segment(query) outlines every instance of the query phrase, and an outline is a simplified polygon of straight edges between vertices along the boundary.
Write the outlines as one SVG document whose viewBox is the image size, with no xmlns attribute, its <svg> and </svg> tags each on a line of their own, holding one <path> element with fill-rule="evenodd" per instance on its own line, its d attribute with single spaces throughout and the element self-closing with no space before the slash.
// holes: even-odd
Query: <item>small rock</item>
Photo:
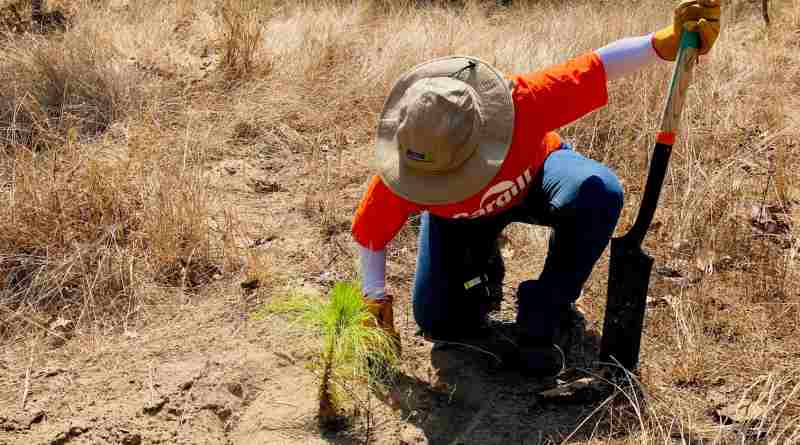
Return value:
<svg viewBox="0 0 800 445">
<path fill-rule="evenodd" d="M 35 378 L 47 378 L 56 376 L 62 373 L 66 372 L 66 369 L 58 367 L 52 368 L 46 368 L 42 369 L 36 373 Z"/>
<path fill-rule="evenodd" d="M 729 397 L 724 393 L 720 391 L 716 390 L 710 390 L 707 395 L 707 400 L 712 403 L 715 409 L 718 409 L 726 405 L 729 401 Z"/>
<path fill-rule="evenodd" d="M 133 433 L 131 434 L 127 434 L 122 440 L 122 445 L 140 445 L 142 442 L 142 438 L 140 434 L 138 433 Z"/>
<path fill-rule="evenodd" d="M 246 280 L 241 283 L 241 287 L 246 290 L 253 290 L 257 289 L 260 285 L 260 283 L 259 279 L 255 278 L 251 278 Z"/>
<path fill-rule="evenodd" d="M 56 435 L 52 440 L 48 442 L 48 445 L 63 445 L 69 443 L 73 439 L 88 431 L 89 429 L 88 427 L 79 424 L 70 426 L 68 430 L 59 432 Z"/>
<path fill-rule="evenodd" d="M 655 273 L 663 277 L 670 278 L 678 278 L 683 277 L 683 273 L 679 270 L 669 266 L 655 266 Z"/>
<path fill-rule="evenodd" d="M 26 422 L 29 429 L 32 425 L 42 422 L 46 417 L 46 413 L 42 410 L 38 410 L 33 412 Z"/>
<path fill-rule="evenodd" d="M 143 411 L 145 414 L 152 415 L 157 414 L 164 406 L 168 401 L 168 397 L 162 396 L 158 398 L 150 401 L 144 406 Z"/>
<path fill-rule="evenodd" d="M 226 384 L 226 386 L 227 390 L 233 395 L 239 398 L 243 398 L 243 387 L 241 383 L 235 382 L 230 382 Z"/>
<path fill-rule="evenodd" d="M 278 237 L 273 235 L 271 235 L 267 237 L 260 237 L 254 240 L 250 246 L 251 248 L 254 247 L 258 247 L 271 242 L 277 239 L 278 239 Z"/>
<path fill-rule="evenodd" d="M 407 423 L 400 432 L 399 443 L 403 445 L 427 445 L 429 442 L 427 438 L 427 434 L 419 427 L 411 423 Z"/>
<path fill-rule="evenodd" d="M 71 320 L 63 318 L 59 316 L 54 321 L 49 324 L 48 343 L 51 348 L 57 348 L 64 345 L 67 340 L 71 338 L 73 334 L 74 322 Z"/>
<path fill-rule="evenodd" d="M 274 355 L 275 355 L 283 361 L 279 361 L 279 365 L 286 366 L 290 364 L 293 365 L 295 364 L 295 358 L 289 355 L 279 351 L 274 351 Z"/>
<path fill-rule="evenodd" d="M 279 184 L 279 183 L 262 180 L 254 180 L 252 183 L 255 192 L 265 194 L 279 192 L 287 191 L 287 189 Z"/>
<path fill-rule="evenodd" d="M 32 425 L 42 422 L 46 417 L 46 413 L 40 409 L 32 412 L 20 411 L 13 413 L 8 417 L 0 414 L 0 431 L 12 432 L 15 431 L 21 431 L 30 429 Z"/>
</svg>

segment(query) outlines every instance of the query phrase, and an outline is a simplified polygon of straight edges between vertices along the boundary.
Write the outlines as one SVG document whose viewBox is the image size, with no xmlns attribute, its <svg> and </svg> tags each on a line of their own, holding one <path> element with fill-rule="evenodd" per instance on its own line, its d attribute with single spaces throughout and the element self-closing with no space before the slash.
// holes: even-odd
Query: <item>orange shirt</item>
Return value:
<svg viewBox="0 0 800 445">
<path fill-rule="evenodd" d="M 601 61 L 595 52 L 590 52 L 560 64 L 528 74 L 510 76 L 516 82 L 512 94 L 515 111 L 515 123 L 511 146 L 498 173 L 483 190 L 460 202 L 443 205 L 422 205 L 411 202 L 395 194 L 376 175 L 372 180 L 356 212 L 352 226 L 353 236 L 359 244 L 372 250 L 381 250 L 396 236 L 411 214 L 426 211 L 445 218 L 475 218 L 499 213 L 510 208 L 524 198 L 532 181 L 542 166 L 547 156 L 561 145 L 561 139 L 553 130 L 572 122 L 607 103 L 606 74 Z"/>
</svg>

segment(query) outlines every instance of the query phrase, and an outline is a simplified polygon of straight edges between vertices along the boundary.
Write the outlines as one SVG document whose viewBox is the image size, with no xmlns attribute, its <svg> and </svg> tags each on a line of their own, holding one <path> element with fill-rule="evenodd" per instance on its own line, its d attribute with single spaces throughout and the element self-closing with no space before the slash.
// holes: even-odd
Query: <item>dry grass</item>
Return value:
<svg viewBox="0 0 800 445">
<path fill-rule="evenodd" d="M 507 9 L 471 0 L 459 7 L 446 2 L 418 8 L 413 2 L 275 2 L 184 0 L 168 5 L 153 0 L 96 2 L 62 2 L 75 24 L 61 37 L 10 36 L 0 51 L 0 127 L 2 194 L 0 236 L 3 329 L 18 334 L 21 320 L 44 325 L 54 313 L 98 323 L 146 311 L 160 286 L 200 289 L 212 276 L 238 270 L 240 261 L 234 239 L 236 214 L 221 212 L 226 196 L 213 191 L 203 167 L 231 155 L 253 159 L 301 198 L 295 209 L 318 235 L 318 251 L 298 252 L 297 271 L 316 260 L 343 274 L 353 274 L 353 260 L 322 261 L 323 251 L 348 241 L 344 224 L 368 178 L 373 124 L 391 82 L 409 66 L 435 56 L 461 52 L 481 57 L 509 72 L 537 69 L 623 36 L 647 33 L 666 22 L 669 8 L 656 0 L 629 2 L 552 1 L 520 2 Z M 604 425 L 591 440 L 595 443 L 666 443 L 676 434 L 699 435 L 710 443 L 721 434 L 710 393 L 731 386 L 738 398 L 768 405 L 758 418 L 763 441 L 779 443 L 795 442 L 799 406 L 796 327 L 800 317 L 798 243 L 800 128 L 800 46 L 800 3 L 790 1 L 771 4 L 772 26 L 765 30 L 757 2 L 737 1 L 726 5 L 724 31 L 714 52 L 700 63 L 654 228 L 645 248 L 672 272 L 654 277 L 643 352 L 642 384 L 650 400 L 630 422 L 606 422 L 612 411 L 598 413 Z M 561 131 L 582 152 L 613 167 L 626 187 L 626 206 L 619 232 L 630 225 L 636 210 L 670 67 L 664 63 L 611 85 L 610 105 Z M 541 264 L 544 241 L 542 229 L 515 227 L 508 232 L 514 255 L 508 259 L 511 281 L 531 277 L 530 265 Z M 414 237 L 407 228 L 394 244 L 389 279 L 402 292 L 413 272 Z M 581 303 L 590 318 L 598 322 L 602 316 L 606 265 L 599 264 Z M 251 274 L 263 281 L 264 259 L 250 259 Z M 285 205 L 278 198 L 264 199 L 275 208 Z"/>
<path fill-rule="evenodd" d="M 0 73 L 4 87 L 0 95 L 0 172 L 3 182 L 0 252 L 3 288 L 0 303 L 3 335 L 16 335 L 23 328 L 46 328 L 55 317 L 70 319 L 77 330 L 102 331 L 140 320 L 160 293 L 150 291 L 163 285 L 192 291 L 237 266 L 239 260 L 231 239 L 236 219 L 218 205 L 201 167 L 213 151 L 192 141 L 203 136 L 185 134 L 192 120 L 184 106 L 190 98 L 180 90 L 180 79 L 165 79 L 162 71 L 149 69 L 122 52 L 111 34 L 99 26 L 112 11 L 85 9 L 77 4 L 79 25 L 60 36 L 19 35 L 4 45 Z M 184 132 L 174 132 L 178 125 L 184 126 Z"/>
</svg>

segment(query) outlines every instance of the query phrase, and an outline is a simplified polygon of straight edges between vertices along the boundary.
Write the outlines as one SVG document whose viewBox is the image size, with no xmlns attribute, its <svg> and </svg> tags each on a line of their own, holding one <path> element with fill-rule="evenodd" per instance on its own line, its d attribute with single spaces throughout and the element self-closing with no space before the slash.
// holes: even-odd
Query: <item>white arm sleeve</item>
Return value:
<svg viewBox="0 0 800 445">
<path fill-rule="evenodd" d="M 382 299 L 385 295 L 385 277 L 386 255 L 385 249 L 374 251 L 359 245 L 360 253 L 360 266 L 362 279 L 363 281 L 362 286 L 363 294 L 372 299 Z"/>
<path fill-rule="evenodd" d="M 635 72 L 648 65 L 662 59 L 657 54 L 652 45 L 652 33 L 646 36 L 627 38 L 618 40 L 596 50 L 604 66 L 608 81 L 615 80 Z"/>
</svg>

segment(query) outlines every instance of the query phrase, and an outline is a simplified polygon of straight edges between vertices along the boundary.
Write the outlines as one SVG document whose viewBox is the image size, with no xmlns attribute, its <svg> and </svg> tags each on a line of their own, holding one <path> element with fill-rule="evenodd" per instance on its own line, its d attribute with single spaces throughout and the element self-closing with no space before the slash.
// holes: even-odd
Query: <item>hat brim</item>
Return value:
<svg viewBox="0 0 800 445">
<path fill-rule="evenodd" d="M 412 202 L 425 205 L 442 205 L 460 202 L 476 194 L 486 187 L 497 174 L 510 147 L 514 129 L 514 109 L 509 82 L 498 70 L 480 59 L 466 56 L 450 56 L 425 62 L 411 69 L 396 82 L 386 100 L 378 124 L 376 147 L 376 158 L 378 173 L 386 185 L 396 194 Z M 470 85 L 478 95 L 484 120 L 473 139 L 477 146 L 475 152 L 457 169 L 441 174 L 426 173 L 411 169 L 400 158 L 400 149 L 396 136 L 399 123 L 400 102 L 406 90 L 417 80 L 432 77 L 447 77 L 465 67 L 472 60 L 477 66 L 463 71 L 459 79 Z"/>
</svg>

